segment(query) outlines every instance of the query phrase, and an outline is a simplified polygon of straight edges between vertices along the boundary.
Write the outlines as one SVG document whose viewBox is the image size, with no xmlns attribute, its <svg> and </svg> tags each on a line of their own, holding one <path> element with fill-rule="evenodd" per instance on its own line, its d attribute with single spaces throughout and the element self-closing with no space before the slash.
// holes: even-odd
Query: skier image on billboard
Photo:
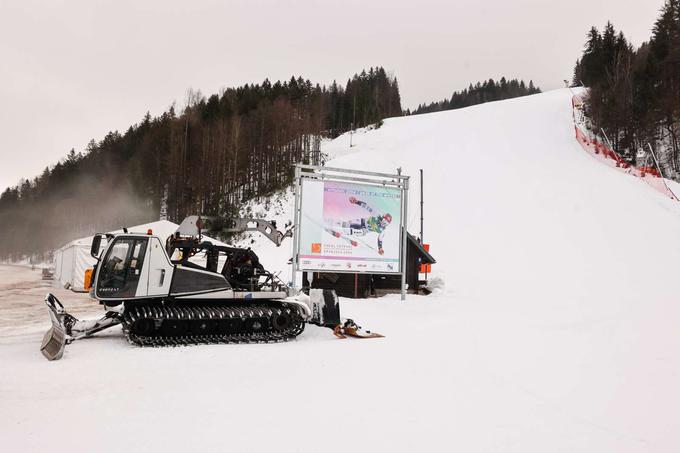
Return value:
<svg viewBox="0 0 680 453">
<path fill-rule="evenodd" d="M 398 188 L 336 181 L 316 181 L 306 180 L 302 191 L 300 241 L 300 265 L 302 269 L 335 271 L 398 273 L 400 268 L 401 239 L 401 192 Z"/>
<path fill-rule="evenodd" d="M 366 236 L 370 231 L 378 234 L 377 238 L 376 249 L 380 255 L 384 255 L 383 241 L 385 230 L 392 222 L 392 215 L 388 213 L 383 214 L 375 212 L 373 208 L 365 202 L 360 200 L 351 195 L 348 200 L 349 202 L 365 209 L 370 216 L 343 222 L 331 222 L 331 225 L 325 230 L 337 238 L 345 238 L 352 246 L 356 247 L 359 245 L 358 241 L 352 238 L 352 236 L 358 236 L 362 237 Z M 369 243 L 364 245 L 370 247 Z"/>
</svg>

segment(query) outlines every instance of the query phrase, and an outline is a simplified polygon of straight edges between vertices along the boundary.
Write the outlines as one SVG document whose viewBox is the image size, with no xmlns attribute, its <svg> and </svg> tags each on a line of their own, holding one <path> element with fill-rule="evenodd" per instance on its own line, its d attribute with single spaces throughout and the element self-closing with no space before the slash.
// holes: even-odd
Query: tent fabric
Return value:
<svg viewBox="0 0 680 453">
<path fill-rule="evenodd" d="M 90 246 L 76 244 L 70 243 L 54 252 L 54 257 L 55 279 L 61 282 L 64 286 L 76 291 L 84 291 L 83 285 L 84 271 L 95 264 L 95 259 L 90 256 Z"/>
<path fill-rule="evenodd" d="M 62 285 L 80 293 L 84 291 L 84 275 L 86 270 L 94 265 L 96 261 L 90 254 L 91 245 L 94 235 L 73 240 L 53 252 L 53 264 L 55 271 L 55 280 L 59 281 Z M 174 233 L 177 229 L 178 225 L 172 222 L 165 220 L 158 221 L 129 227 L 127 229 L 129 233 L 139 233 L 146 234 L 149 229 L 157 236 L 163 240 Z M 219 245 L 226 245 L 217 240 L 204 236 L 203 239 Z M 107 232 L 111 234 L 122 234 L 123 229 Z M 100 252 L 105 248 L 106 244 L 103 241 Z"/>
</svg>

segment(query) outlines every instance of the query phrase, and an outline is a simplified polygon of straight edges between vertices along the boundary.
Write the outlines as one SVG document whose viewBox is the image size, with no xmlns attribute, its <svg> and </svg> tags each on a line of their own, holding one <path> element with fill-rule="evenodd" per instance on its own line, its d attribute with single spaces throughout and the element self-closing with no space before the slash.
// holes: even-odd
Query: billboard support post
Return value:
<svg viewBox="0 0 680 453">
<path fill-rule="evenodd" d="M 295 166 L 295 195 L 292 276 L 292 285 L 296 287 L 296 272 L 303 271 L 339 273 L 389 274 L 401 276 L 401 299 L 405 299 L 406 291 L 407 215 L 409 176 L 402 175 L 400 169 L 394 174 L 300 164 Z"/>
<path fill-rule="evenodd" d="M 298 266 L 298 252 L 299 230 L 297 227 L 299 225 L 300 201 L 300 168 L 296 166 L 295 168 L 294 191 L 295 195 L 294 204 L 294 211 L 293 248 L 291 262 L 291 286 L 294 290 L 297 288 L 296 283 L 296 270 Z"/>
<path fill-rule="evenodd" d="M 402 216 L 401 223 L 402 235 L 401 239 L 402 241 L 401 248 L 402 246 L 401 259 L 401 300 L 405 302 L 406 296 L 406 284 L 407 262 L 407 239 L 408 235 L 407 226 L 407 216 L 408 194 L 408 179 L 406 179 L 402 188 Z M 401 174 L 401 169 L 399 169 L 399 174 Z"/>
</svg>

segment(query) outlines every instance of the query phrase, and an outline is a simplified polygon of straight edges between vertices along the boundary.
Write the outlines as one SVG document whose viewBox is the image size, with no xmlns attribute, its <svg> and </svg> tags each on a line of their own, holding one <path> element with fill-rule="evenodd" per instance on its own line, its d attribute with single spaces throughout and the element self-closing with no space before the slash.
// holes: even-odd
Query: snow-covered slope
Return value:
<svg viewBox="0 0 680 453">
<path fill-rule="evenodd" d="M 413 178 L 411 182 L 409 224 L 413 234 L 419 230 L 419 204 L 418 169 L 425 169 L 425 237 L 439 263 L 433 268 L 434 275 L 443 277 L 452 293 L 475 297 L 542 299 L 551 294 L 551 299 L 581 300 L 585 297 L 625 294 L 635 299 L 668 293 L 672 288 L 666 282 L 676 274 L 673 268 L 680 243 L 680 205 L 657 194 L 641 181 L 603 166 L 584 152 L 573 137 L 569 90 L 559 90 L 539 95 L 452 111 L 387 120 L 380 129 L 353 135 L 354 146 L 349 151 L 349 133 L 324 145 L 324 152 L 338 157 L 328 162 L 329 166 L 391 172 L 400 167 Z M 280 224 L 291 218 L 291 195 L 288 191 L 270 205 L 253 207 L 254 212 L 277 217 Z M 254 244 L 266 261 L 272 247 L 268 244 Z M 269 265 L 276 265 L 284 255 L 290 257 L 290 248 L 277 253 Z"/>
<path fill-rule="evenodd" d="M 425 171 L 425 239 L 438 262 L 432 269 L 447 285 L 436 296 L 341 302 L 344 314 L 385 335 L 384 340 L 336 341 L 323 329 L 312 328 L 290 344 L 217 346 L 154 350 L 131 348 L 113 331 L 108 337 L 72 344 L 62 362 L 48 363 L 38 353 L 39 334 L 29 330 L 22 339 L 0 337 L 0 403 L 0 437 L 18 450 L 43 448 L 57 438 L 78 438 L 77 443 L 57 443 L 57 451 L 107 450 L 112 451 L 230 449 L 237 451 L 361 451 L 615 452 L 672 452 L 680 449 L 680 393 L 677 382 L 680 372 L 680 307 L 677 301 L 677 264 L 680 260 L 680 204 L 665 198 L 641 181 L 600 164 L 583 151 L 574 138 L 568 89 L 454 111 L 387 120 L 380 129 L 355 134 L 351 151 L 347 134 L 325 145 L 325 151 L 336 156 L 328 165 L 388 172 L 400 167 L 412 176 L 410 230 L 418 230 L 418 168 Z M 290 249 L 257 244 L 264 265 L 286 272 Z M 289 193 L 265 209 L 283 224 L 290 211 Z"/>
</svg>

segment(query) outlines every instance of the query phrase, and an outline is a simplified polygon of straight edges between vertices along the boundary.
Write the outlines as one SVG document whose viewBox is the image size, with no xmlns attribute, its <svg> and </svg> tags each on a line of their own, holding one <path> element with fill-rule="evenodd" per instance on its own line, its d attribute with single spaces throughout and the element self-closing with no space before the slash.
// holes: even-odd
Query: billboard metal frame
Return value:
<svg viewBox="0 0 680 453">
<path fill-rule="evenodd" d="M 391 187 L 399 189 L 401 193 L 400 238 L 401 242 L 400 265 L 399 272 L 390 273 L 384 272 L 365 272 L 336 270 L 332 273 L 381 273 L 401 276 L 401 299 L 405 301 L 406 291 L 407 239 L 408 235 L 407 226 L 409 176 L 401 175 L 401 169 L 397 169 L 397 174 L 392 174 L 328 167 L 316 166 L 304 164 L 296 164 L 295 169 L 294 187 L 295 193 L 292 273 L 293 286 L 296 286 L 296 272 L 314 272 L 300 269 L 299 255 L 300 251 L 300 236 L 302 189 L 302 181 L 306 179 L 321 181 L 337 181 L 361 183 L 385 187 Z"/>
</svg>

